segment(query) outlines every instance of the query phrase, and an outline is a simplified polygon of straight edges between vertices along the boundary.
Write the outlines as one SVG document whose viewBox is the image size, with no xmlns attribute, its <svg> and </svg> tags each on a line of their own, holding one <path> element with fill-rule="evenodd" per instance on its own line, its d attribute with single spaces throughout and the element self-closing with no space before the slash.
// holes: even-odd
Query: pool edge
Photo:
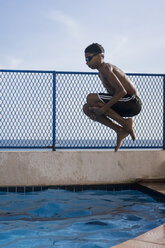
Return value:
<svg viewBox="0 0 165 248">
<path fill-rule="evenodd" d="M 115 246 L 110 247 L 112 248 L 147 248 L 145 247 L 152 248 L 161 248 L 165 247 L 165 237 L 164 239 L 165 231 L 165 224 L 164 224 L 155 228 L 150 230 L 151 231 L 145 232 L 146 233 L 140 235 L 133 239 L 126 241 Z"/>
<path fill-rule="evenodd" d="M 165 223 L 140 235 L 134 238 L 124 242 L 110 248 L 144 248 L 148 247 L 153 248 L 160 248 L 165 246 Z M 151 193 L 152 191 L 155 195 L 155 193 L 161 196 L 161 195 L 165 197 L 165 180 L 144 180 L 139 183 L 140 187 L 141 187 L 142 191 L 145 190 Z M 159 186 L 160 184 L 164 186 L 163 187 L 164 190 L 159 190 Z M 154 183 L 157 187 L 155 189 L 154 185 Z"/>
</svg>

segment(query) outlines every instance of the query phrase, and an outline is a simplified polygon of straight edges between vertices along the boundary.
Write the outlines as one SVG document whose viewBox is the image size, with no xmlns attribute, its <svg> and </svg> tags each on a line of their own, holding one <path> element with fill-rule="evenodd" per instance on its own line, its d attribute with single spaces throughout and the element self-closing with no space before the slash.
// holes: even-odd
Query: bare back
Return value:
<svg viewBox="0 0 165 248">
<path fill-rule="evenodd" d="M 104 86 L 108 92 L 109 94 L 114 95 L 115 93 L 115 83 L 114 81 L 109 79 L 108 75 L 111 73 L 114 74 L 124 88 L 127 92 L 127 94 L 132 95 L 138 95 L 138 93 L 135 87 L 131 81 L 126 75 L 123 71 L 114 65 L 107 63 L 103 63 L 99 70 L 99 76 Z"/>
</svg>

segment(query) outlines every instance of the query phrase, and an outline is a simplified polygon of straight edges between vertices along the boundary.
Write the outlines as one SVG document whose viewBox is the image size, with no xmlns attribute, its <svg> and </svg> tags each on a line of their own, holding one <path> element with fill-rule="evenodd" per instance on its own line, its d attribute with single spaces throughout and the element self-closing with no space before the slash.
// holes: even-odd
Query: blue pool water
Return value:
<svg viewBox="0 0 165 248">
<path fill-rule="evenodd" d="M 133 238 L 138 235 L 164 223 L 165 221 L 165 204 L 156 202 L 152 197 L 135 190 L 111 191 L 92 190 L 79 192 L 74 192 L 62 190 L 48 189 L 48 190 L 23 194 L 19 193 L 8 193 L 0 192 L 0 248 L 51 248 L 55 247 L 64 248 L 108 248 L 119 243 Z"/>
</svg>

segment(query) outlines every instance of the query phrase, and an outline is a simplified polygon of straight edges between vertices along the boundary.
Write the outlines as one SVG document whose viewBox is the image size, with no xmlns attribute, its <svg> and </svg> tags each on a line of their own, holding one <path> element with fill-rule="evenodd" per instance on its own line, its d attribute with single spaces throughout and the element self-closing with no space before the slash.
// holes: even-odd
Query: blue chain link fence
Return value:
<svg viewBox="0 0 165 248">
<path fill-rule="evenodd" d="M 89 93 L 100 92 L 105 92 L 97 73 L 67 72 L 45 71 L 24 71 L 0 70 L 0 148 L 36 148 L 69 149 L 85 148 L 92 149 L 114 148 L 116 143 L 116 135 L 114 131 L 100 124 L 89 119 L 82 111 L 83 106 Z M 122 144 L 122 148 L 163 148 L 165 141 L 165 123 L 164 110 L 165 106 L 164 95 L 165 74 L 127 74 L 136 86 L 138 90 L 143 103 L 143 107 L 141 113 L 134 118 L 134 127 L 136 135 L 136 141 L 132 141 L 129 135 Z"/>
</svg>

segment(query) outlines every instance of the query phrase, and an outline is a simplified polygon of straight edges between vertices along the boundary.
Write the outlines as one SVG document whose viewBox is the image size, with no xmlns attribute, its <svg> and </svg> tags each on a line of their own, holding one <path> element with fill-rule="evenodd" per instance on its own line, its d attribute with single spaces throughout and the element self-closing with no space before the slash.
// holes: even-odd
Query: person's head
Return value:
<svg viewBox="0 0 165 248">
<path fill-rule="evenodd" d="M 86 63 L 91 69 L 95 69 L 98 68 L 99 65 L 103 62 L 104 56 L 104 49 L 101 45 L 97 43 L 94 43 L 90 45 L 85 49 L 85 55 Z"/>
</svg>

